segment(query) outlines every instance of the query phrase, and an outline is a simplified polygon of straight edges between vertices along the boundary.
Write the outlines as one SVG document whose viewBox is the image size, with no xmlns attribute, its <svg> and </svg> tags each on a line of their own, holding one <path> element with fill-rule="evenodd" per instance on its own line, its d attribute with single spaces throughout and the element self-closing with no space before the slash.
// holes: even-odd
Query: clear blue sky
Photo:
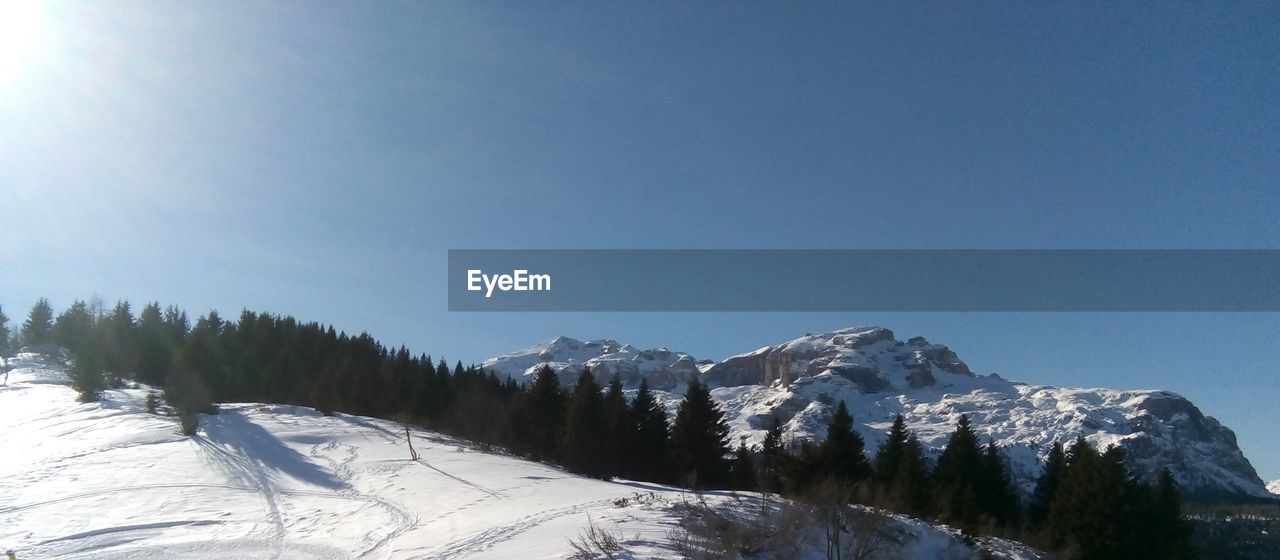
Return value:
<svg viewBox="0 0 1280 560">
<path fill-rule="evenodd" d="M 398 3 L 82 2 L 0 10 L 0 304 L 18 320 L 40 295 L 60 307 L 93 294 L 235 313 L 243 307 L 292 314 L 470 363 L 556 334 L 615 338 L 643 346 L 666 345 L 713 359 L 820 330 L 871 322 L 950 345 L 977 370 L 1035 383 L 1176 389 L 1237 431 L 1243 448 L 1265 478 L 1280 478 L 1275 426 L 1280 425 L 1280 317 L 1264 314 L 451 314 L 445 311 L 445 255 L 454 248 L 1280 248 L 1280 9 L 1272 3 L 1035 5 L 1025 3 L 763 6 L 632 3 Z"/>
</svg>

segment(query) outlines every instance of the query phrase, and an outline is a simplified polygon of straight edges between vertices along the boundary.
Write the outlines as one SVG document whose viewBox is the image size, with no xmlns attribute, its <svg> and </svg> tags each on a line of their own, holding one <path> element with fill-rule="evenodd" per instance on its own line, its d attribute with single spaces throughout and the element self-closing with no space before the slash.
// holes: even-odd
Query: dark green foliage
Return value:
<svg viewBox="0 0 1280 560">
<path fill-rule="evenodd" d="M 773 416 L 761 447 L 759 484 L 762 490 L 770 492 L 781 492 L 783 488 L 783 476 L 786 469 L 786 464 L 787 457 L 782 442 L 782 430 L 780 420 L 775 416 Z"/>
<path fill-rule="evenodd" d="M 103 361 L 99 353 L 95 351 L 82 351 L 75 361 L 70 374 L 73 388 L 78 391 L 81 402 L 93 402 L 99 400 L 100 394 L 107 386 Z"/>
<path fill-rule="evenodd" d="M 745 491 L 753 491 L 758 489 L 755 461 L 751 450 L 746 446 L 744 437 L 735 451 L 730 467 L 731 487 L 736 490 Z"/>
<path fill-rule="evenodd" d="M 135 343 L 136 352 L 136 376 L 138 381 L 154 386 L 161 386 L 168 375 L 176 344 L 180 337 L 175 337 L 173 326 L 167 324 L 158 303 L 152 303 L 143 308 L 137 324 Z"/>
<path fill-rule="evenodd" d="M 146 411 L 150 414 L 157 414 L 157 411 L 159 403 L 158 395 L 153 391 L 147 394 L 145 402 Z"/>
<path fill-rule="evenodd" d="M 72 305 L 57 317 L 53 329 L 54 341 L 75 354 L 82 352 L 92 341 L 94 334 L 95 319 L 87 304 L 81 300 L 76 300 Z"/>
<path fill-rule="evenodd" d="M 669 460 L 668 425 L 666 413 L 662 406 L 657 402 L 649 388 L 646 380 L 642 380 L 637 393 L 628 410 L 628 427 L 631 435 L 626 441 L 623 453 L 625 463 L 622 473 L 628 478 L 668 483 L 671 477 Z"/>
<path fill-rule="evenodd" d="M 113 378 L 119 379 L 133 376 L 137 367 L 137 354 L 136 325 L 129 301 L 120 301 L 102 320 L 94 332 L 100 339 L 97 343 L 102 350 L 106 369 Z"/>
<path fill-rule="evenodd" d="M 966 414 L 961 416 L 956 428 L 939 458 L 936 468 L 937 498 L 940 516 L 945 520 L 966 527 L 974 527 L 978 524 L 980 513 L 978 500 L 979 482 L 983 477 L 984 469 L 981 446 Z"/>
<path fill-rule="evenodd" d="M 1014 526 L 1020 520 L 1020 503 L 1019 494 L 1014 482 L 1007 458 L 994 442 L 990 442 L 983 449 L 982 463 L 983 467 L 982 475 L 978 482 L 977 490 L 979 511 L 989 521 L 1000 527 Z"/>
<path fill-rule="evenodd" d="M 1058 489 L 1061 485 L 1064 477 L 1066 465 L 1066 456 L 1061 442 L 1055 441 L 1046 459 L 1041 475 L 1038 479 L 1028 507 L 1028 521 L 1031 529 L 1040 529 L 1047 520 L 1049 510 Z"/>
<path fill-rule="evenodd" d="M 685 397 L 679 407 L 671 429 L 670 445 L 672 462 L 678 481 L 687 486 L 698 488 L 713 488 L 727 483 L 728 467 L 726 456 L 729 452 L 728 441 L 729 430 L 719 406 L 711 399 L 709 391 L 696 379 L 689 383 Z"/>
<path fill-rule="evenodd" d="M 24 345 L 33 346 L 45 345 L 54 342 L 52 330 L 53 311 L 47 299 L 41 297 L 32 308 L 27 319 L 23 324 L 22 333 L 22 340 Z"/>
<path fill-rule="evenodd" d="M 564 423 L 564 399 L 557 376 L 550 367 L 544 366 L 538 372 L 528 394 L 528 417 L 519 421 L 526 423 L 524 429 L 528 429 L 527 440 L 530 455 L 536 459 L 545 460 L 554 460 L 558 458 L 559 443 Z"/>
<path fill-rule="evenodd" d="M 905 421 L 901 415 L 897 415 L 886 439 L 878 449 L 873 465 L 873 476 L 880 499 L 884 505 L 893 509 L 919 515 L 925 513 L 929 502 L 930 484 L 928 467 L 923 448 L 919 441 L 906 427 Z"/>
<path fill-rule="evenodd" d="M 568 404 L 566 421 L 561 454 L 564 464 L 570 471 L 596 478 L 609 478 L 612 473 L 609 457 L 605 451 L 609 444 L 609 434 L 600 387 L 595 381 L 589 369 L 584 367 L 579 377 Z"/>
<path fill-rule="evenodd" d="M 628 407 L 622 384 L 616 373 L 612 378 L 604 398 L 604 421 L 607 435 L 604 450 L 608 471 L 615 475 L 621 473 L 624 467 L 625 441 L 634 436 L 629 427 Z"/>
<path fill-rule="evenodd" d="M 1189 560 L 1195 557 L 1192 541 L 1192 527 L 1183 514 L 1181 494 L 1170 470 L 1166 467 L 1161 470 L 1154 489 L 1149 518 L 1150 536 L 1148 540 L 1152 545 L 1153 556 L 1173 560 Z"/>
<path fill-rule="evenodd" d="M 821 470 L 843 484 L 850 486 L 867 477 L 870 470 L 865 454 L 865 445 L 862 437 L 854 428 L 853 420 L 845 403 L 840 401 L 828 425 L 827 437 L 818 449 Z"/>
<path fill-rule="evenodd" d="M 11 335 L 8 325 L 9 318 L 3 313 L 3 306 L 0 304 L 0 358 L 9 356 L 11 352 L 10 345 L 10 339 Z"/>
<path fill-rule="evenodd" d="M 874 480 L 879 484 L 889 486 L 901 469 L 906 453 L 907 442 L 909 435 L 903 416 L 899 414 L 895 418 L 886 439 L 877 450 L 873 465 Z"/>
</svg>

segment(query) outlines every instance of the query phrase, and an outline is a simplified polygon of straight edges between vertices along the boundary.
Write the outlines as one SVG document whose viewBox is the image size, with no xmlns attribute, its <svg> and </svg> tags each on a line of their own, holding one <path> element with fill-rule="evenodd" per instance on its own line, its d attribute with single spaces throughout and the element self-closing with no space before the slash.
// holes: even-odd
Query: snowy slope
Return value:
<svg viewBox="0 0 1280 560">
<path fill-rule="evenodd" d="M 1271 493 L 1275 494 L 1280 495 L 1280 480 L 1274 480 L 1267 483 L 1267 488 Z"/>
<path fill-rule="evenodd" d="M 1016 476 L 1028 487 L 1039 474 L 1039 462 L 1055 439 L 1067 442 L 1081 435 L 1097 446 L 1123 445 L 1143 474 L 1150 475 L 1168 465 L 1183 486 L 1197 492 L 1268 496 L 1265 486 L 1238 447 L 1233 432 L 1180 396 L 1169 391 L 1056 388 L 1011 382 L 996 375 L 975 375 L 951 349 L 917 337 L 900 342 L 888 328 L 858 327 L 801 337 L 701 367 L 700 378 L 714 388 L 712 394 L 725 408 L 735 443 L 744 436 L 749 444 L 759 444 L 773 416 L 782 420 L 787 436 L 794 439 L 820 439 L 837 400 L 848 404 L 870 449 L 877 447 L 896 414 L 903 414 L 910 427 L 935 451 L 944 445 L 961 413 L 968 415 L 983 438 L 996 441 L 1009 453 Z M 659 394 L 673 411 L 682 391 Z M 526 352 L 521 366 L 536 371 L 537 356 Z M 503 365 L 502 357 L 484 363 Z"/>
<path fill-rule="evenodd" d="M 570 541 L 590 522 L 620 534 L 634 558 L 676 558 L 668 534 L 677 524 L 676 509 L 692 497 L 675 489 L 648 484 L 583 479 L 546 465 L 476 451 L 457 441 L 425 431 L 412 433 L 421 461 L 408 460 L 404 432 L 393 423 L 360 417 L 324 417 L 307 408 L 257 404 L 226 404 L 219 415 L 203 416 L 198 437 L 179 436 L 175 418 L 144 412 L 144 389 L 111 390 L 98 403 L 78 404 L 61 367 L 36 363 L 34 354 L 16 358 L 8 384 L 0 387 L 0 548 L 14 548 L 22 559 L 200 559 L 257 558 L 322 559 L 564 558 L 571 552 Z M 976 551 L 962 545 L 953 530 L 899 517 L 895 529 L 909 538 L 902 558 L 976 558 Z M 984 542 L 1005 558 L 1033 558 L 1036 554 L 1012 543 L 990 539 Z M 721 494 L 708 499 L 731 504 L 740 498 Z"/>
</svg>

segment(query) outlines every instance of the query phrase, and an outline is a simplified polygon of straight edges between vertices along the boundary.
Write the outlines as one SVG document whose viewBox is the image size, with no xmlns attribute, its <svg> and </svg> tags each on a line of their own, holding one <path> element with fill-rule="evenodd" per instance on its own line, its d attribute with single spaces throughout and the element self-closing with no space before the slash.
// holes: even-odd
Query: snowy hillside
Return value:
<svg viewBox="0 0 1280 560">
<path fill-rule="evenodd" d="M 1238 448 L 1233 432 L 1174 392 L 1152 390 L 1132 391 L 1062 388 L 1021 384 L 993 375 L 976 375 L 950 348 L 917 337 L 900 342 L 888 328 L 858 327 L 803 337 L 699 367 L 697 375 L 713 389 L 712 394 L 725 408 L 735 441 L 745 436 L 749 444 L 759 444 L 773 416 L 780 418 L 789 438 L 825 438 L 825 425 L 837 401 L 846 401 L 871 449 L 878 445 L 896 414 L 901 414 L 926 444 L 937 450 L 943 445 L 961 414 L 968 414 L 982 436 L 1005 446 L 1019 480 L 1029 486 L 1039 473 L 1038 461 L 1055 439 L 1069 442 L 1081 434 L 1096 446 L 1123 445 L 1139 468 L 1150 474 L 1167 465 L 1185 487 L 1197 492 L 1268 496 L 1264 484 Z M 484 365 L 505 372 L 535 372 L 542 356 L 554 357 L 553 367 L 604 362 L 616 353 L 596 351 L 602 346 L 559 338 L 514 354 L 485 361 Z M 677 373 L 664 368 L 660 359 L 638 373 L 662 376 L 660 397 L 673 408 L 683 391 L 683 384 L 665 380 L 687 380 L 692 373 L 683 365 Z M 583 351 L 565 362 L 563 348 L 575 344 Z M 687 354 L 672 353 L 681 357 L 672 364 L 695 364 Z M 632 388 L 638 379 L 634 374 L 623 379 Z M 607 340 L 612 347 L 629 348 Z M 607 382 L 609 369 L 599 377 Z"/>
<path fill-rule="evenodd" d="M 276 558 L 305 559 L 564 558 L 572 552 L 570 542 L 590 523 L 618 533 L 634 558 L 676 558 L 669 534 L 678 524 L 680 509 L 695 497 L 677 490 L 647 483 L 607 482 L 581 478 L 538 463 L 477 451 L 458 441 L 418 430 L 412 435 L 422 459 L 409 461 L 404 432 L 395 423 L 353 416 L 324 417 L 307 408 L 256 404 L 225 405 L 218 415 L 203 416 L 198 437 L 180 436 L 175 418 L 144 411 L 145 389 L 110 390 L 98 403 L 79 404 L 62 368 L 38 363 L 35 355 L 22 355 L 0 392 L 0 549 L 13 548 L 22 559 L 187 559 Z M 964 545 L 953 530 L 895 516 L 888 532 L 903 548 L 902 558 L 977 558 L 978 551 Z M 1034 558 L 1035 554 L 1011 542 L 984 540 L 1002 558 Z M 820 531 L 804 532 L 801 558 L 819 557 Z M 710 496 L 709 502 L 755 510 L 753 499 L 724 494 Z"/>
<path fill-rule="evenodd" d="M 1274 480 L 1267 483 L 1267 488 L 1271 493 L 1275 494 L 1280 495 L 1280 480 Z"/>
</svg>

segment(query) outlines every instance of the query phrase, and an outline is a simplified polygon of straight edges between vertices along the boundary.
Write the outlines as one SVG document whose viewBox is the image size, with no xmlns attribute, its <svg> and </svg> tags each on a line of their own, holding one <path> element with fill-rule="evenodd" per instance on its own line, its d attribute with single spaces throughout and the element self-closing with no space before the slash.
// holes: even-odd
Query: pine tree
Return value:
<svg viewBox="0 0 1280 560">
<path fill-rule="evenodd" d="M 647 380 L 642 379 L 636 395 L 628 410 L 628 425 L 631 433 L 625 444 L 623 454 L 626 463 L 623 473 L 628 477 L 638 480 L 666 483 L 670 481 L 669 444 L 669 427 L 665 410 L 650 391 Z"/>
<path fill-rule="evenodd" d="M 170 372 L 165 389 L 165 399 L 168 404 L 173 407 L 180 419 L 182 434 L 190 436 L 195 435 L 199 422 L 198 413 L 211 413 L 217 411 L 210 398 L 210 391 L 198 370 L 188 367 L 176 367 Z"/>
<path fill-rule="evenodd" d="M 541 460 L 553 460 L 557 458 L 560 438 L 563 431 L 564 417 L 563 395 L 555 372 L 548 366 L 544 365 L 538 372 L 529 392 L 530 415 L 528 428 L 529 432 L 529 445 L 533 458 Z"/>
<path fill-rule="evenodd" d="M 761 465 L 759 481 L 763 490 L 770 492 L 781 492 L 783 485 L 783 474 L 785 470 L 785 464 L 786 457 L 782 442 L 782 426 L 779 418 L 773 416 L 761 447 Z"/>
<path fill-rule="evenodd" d="M 1019 516 L 1019 497 L 1007 458 L 996 443 L 990 441 L 983 449 L 982 464 L 983 470 L 977 489 L 978 505 L 981 513 L 1001 526 L 1010 526 Z"/>
<path fill-rule="evenodd" d="M 1055 441 L 1045 461 L 1042 472 L 1035 486 L 1028 509 L 1029 522 L 1032 529 L 1040 529 L 1047 520 L 1049 509 L 1064 477 L 1066 465 L 1066 457 L 1061 441 Z"/>
<path fill-rule="evenodd" d="M 854 422 L 845 403 L 840 401 L 828 425 L 827 436 L 818 451 L 825 474 L 850 487 L 867 476 L 870 470 L 865 454 L 864 441 L 860 434 L 854 429 Z"/>
<path fill-rule="evenodd" d="M 903 416 L 898 413 L 888 433 L 885 441 L 878 447 L 873 464 L 874 476 L 877 482 L 884 484 L 891 480 L 899 470 L 905 451 L 907 439 L 909 435 Z"/>
<path fill-rule="evenodd" d="M 29 346 L 38 346 L 53 343 L 52 330 L 53 310 L 46 298 L 40 298 L 32 308 L 27 319 L 23 324 L 22 333 L 23 344 Z"/>
<path fill-rule="evenodd" d="M 1196 557 L 1195 550 L 1191 540 L 1192 527 L 1183 516 L 1181 495 L 1171 471 L 1166 467 L 1159 473 L 1153 495 L 1149 519 L 1154 533 L 1149 540 L 1153 556 L 1174 560 L 1190 560 Z"/>
<path fill-rule="evenodd" d="M 79 353 L 89 345 L 94 334 L 94 318 L 86 303 L 81 300 L 76 300 L 72 305 L 57 317 L 53 329 L 54 341 L 74 353 Z"/>
<path fill-rule="evenodd" d="M 90 349 L 85 349 L 76 358 L 70 374 L 72 387 L 79 392 L 79 401 L 84 402 L 93 402 L 99 400 L 100 394 L 107 386 L 102 358 L 99 353 Z"/>
<path fill-rule="evenodd" d="M 710 392 L 696 379 L 690 382 L 684 398 L 679 407 L 671 429 L 670 441 L 672 462 L 681 483 L 697 488 L 710 488 L 722 486 L 727 482 L 728 466 L 725 456 L 729 453 L 728 440 L 729 429 L 721 409 L 710 397 Z"/>
<path fill-rule="evenodd" d="M 935 474 L 940 512 L 944 520 L 954 522 L 969 527 L 976 527 L 980 513 L 976 485 L 983 475 L 982 451 L 976 434 L 971 425 L 967 415 L 961 415 L 956 428 L 939 458 Z"/>
<path fill-rule="evenodd" d="M 8 357 L 10 354 L 10 331 L 7 324 L 9 319 L 3 312 L 3 306 L 0 306 L 0 358 Z"/>
<path fill-rule="evenodd" d="M 606 431 L 607 432 L 605 450 L 609 475 L 614 476 L 622 472 L 624 461 L 624 441 L 634 436 L 633 432 L 628 429 L 628 407 L 622 384 L 616 373 L 610 381 L 608 390 L 604 398 L 604 411 Z"/>
<path fill-rule="evenodd" d="M 928 469 L 922 445 L 906 427 L 904 417 L 897 415 L 885 441 L 879 446 L 873 465 L 873 475 L 880 492 L 889 506 L 897 510 L 920 514 L 927 504 L 929 490 Z"/>
<path fill-rule="evenodd" d="M 584 367 L 579 377 L 569 401 L 561 453 L 565 466 L 573 472 L 596 478 L 607 478 L 609 474 L 609 458 L 603 451 L 608 445 L 608 432 L 600 386 L 595 381 L 588 367 Z"/>
<path fill-rule="evenodd" d="M 172 336 L 170 327 L 166 325 L 159 303 L 154 302 L 144 307 L 140 314 L 137 326 L 137 376 L 139 381 L 154 386 L 160 386 L 167 376 L 172 357 L 175 341 Z"/>
<path fill-rule="evenodd" d="M 159 402 L 158 394 L 153 391 L 147 393 L 145 404 L 146 411 L 150 414 L 157 414 Z"/>
<path fill-rule="evenodd" d="M 907 512 L 921 517 L 930 511 L 933 482 L 930 475 L 930 468 L 923 445 L 913 432 L 908 436 L 899 469 L 891 484 L 891 495 L 896 496 Z"/>
<path fill-rule="evenodd" d="M 744 436 L 735 451 L 730 468 L 731 476 L 731 485 L 735 490 L 746 491 L 753 491 L 758 489 L 755 464 L 752 452 L 746 445 Z"/>
</svg>

